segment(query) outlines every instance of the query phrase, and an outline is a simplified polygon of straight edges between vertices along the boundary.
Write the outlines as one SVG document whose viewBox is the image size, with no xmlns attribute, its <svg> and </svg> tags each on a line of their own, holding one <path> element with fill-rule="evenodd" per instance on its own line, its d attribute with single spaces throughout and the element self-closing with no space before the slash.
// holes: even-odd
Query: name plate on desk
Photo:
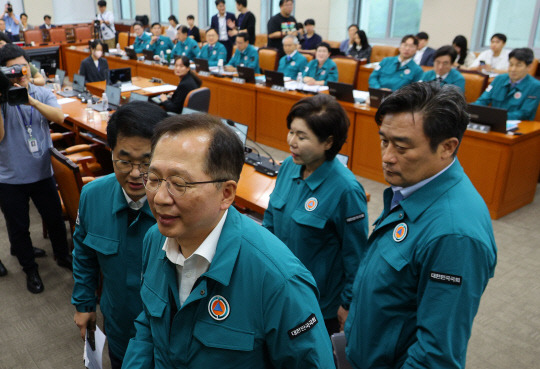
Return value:
<svg viewBox="0 0 540 369">
<path fill-rule="evenodd" d="M 144 63 L 144 64 L 149 65 L 153 65 L 153 62 L 149 60 L 145 60 Z"/>
<path fill-rule="evenodd" d="M 211 75 L 210 72 L 206 71 L 201 71 L 197 73 L 201 76 L 208 77 Z"/>
<path fill-rule="evenodd" d="M 245 79 L 237 77 L 233 77 L 232 82 L 240 84 L 244 84 L 246 83 Z"/>
<path fill-rule="evenodd" d="M 273 90 L 282 92 L 286 92 L 287 90 L 284 86 L 274 85 L 272 85 L 271 88 Z"/>
<path fill-rule="evenodd" d="M 129 57 L 126 55 L 125 55 L 120 58 L 123 60 L 129 60 Z"/>
<path fill-rule="evenodd" d="M 469 123 L 467 127 L 468 130 L 477 131 L 477 132 L 486 133 L 490 132 L 491 128 L 491 127 L 487 125 L 483 125 L 478 123 Z"/>
</svg>

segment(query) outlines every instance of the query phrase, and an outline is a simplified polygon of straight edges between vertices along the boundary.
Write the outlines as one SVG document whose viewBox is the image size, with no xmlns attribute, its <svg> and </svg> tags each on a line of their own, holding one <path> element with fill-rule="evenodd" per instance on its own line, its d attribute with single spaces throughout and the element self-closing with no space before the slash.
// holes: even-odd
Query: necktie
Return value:
<svg viewBox="0 0 540 369">
<path fill-rule="evenodd" d="M 291 60 L 291 56 L 289 55 L 287 55 L 287 60 L 286 58 L 287 62 L 288 64 Z"/>
<path fill-rule="evenodd" d="M 209 46 L 208 48 L 209 52 L 209 54 L 212 54 L 213 48 L 213 46 Z"/>
<path fill-rule="evenodd" d="M 398 190 L 393 193 L 393 197 L 391 203 L 391 210 L 397 206 L 403 199 L 403 197 L 402 193 Z"/>
<path fill-rule="evenodd" d="M 128 228 L 137 217 L 139 213 L 139 210 L 134 210 L 130 208 L 128 208 Z"/>
<path fill-rule="evenodd" d="M 439 84 L 442 84 L 443 80 L 444 79 L 440 76 L 439 75 L 436 79 Z"/>
</svg>

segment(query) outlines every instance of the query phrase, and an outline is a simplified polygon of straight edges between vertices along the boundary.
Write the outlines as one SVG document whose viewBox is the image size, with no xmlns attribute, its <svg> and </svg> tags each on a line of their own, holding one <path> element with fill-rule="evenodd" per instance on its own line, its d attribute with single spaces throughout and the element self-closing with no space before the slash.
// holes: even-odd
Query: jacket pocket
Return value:
<svg viewBox="0 0 540 369">
<path fill-rule="evenodd" d="M 84 244 L 98 252 L 104 255 L 113 255 L 118 253 L 119 241 L 108 238 L 98 235 L 91 233 L 87 233 L 87 234 L 84 240 Z"/>
<path fill-rule="evenodd" d="M 286 200 L 276 194 L 274 190 L 274 193 L 272 193 L 269 200 L 269 204 L 275 209 L 280 210 L 284 207 Z"/>
<path fill-rule="evenodd" d="M 291 216 L 294 221 L 299 224 L 319 229 L 323 229 L 325 226 L 328 219 L 326 217 L 309 212 L 297 209 L 293 212 Z"/>
<path fill-rule="evenodd" d="M 201 342 L 204 346 L 212 348 L 224 349 L 242 351 L 252 351 L 254 348 L 254 343 L 255 337 L 254 333 L 222 325 L 200 320 L 198 320 L 195 325 L 193 334 L 197 340 Z"/>
<path fill-rule="evenodd" d="M 149 315 L 155 318 L 161 318 L 165 310 L 167 303 L 162 297 L 158 295 L 143 282 L 141 289 L 141 298 L 144 306 Z"/>
</svg>

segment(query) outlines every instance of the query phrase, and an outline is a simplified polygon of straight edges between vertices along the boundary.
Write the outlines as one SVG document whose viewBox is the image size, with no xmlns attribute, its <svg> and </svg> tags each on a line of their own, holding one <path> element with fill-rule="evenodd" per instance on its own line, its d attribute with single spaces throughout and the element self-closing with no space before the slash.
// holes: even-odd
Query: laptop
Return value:
<svg viewBox="0 0 540 369">
<path fill-rule="evenodd" d="M 63 86 L 65 78 L 66 72 L 60 69 L 56 69 L 55 74 L 55 78 L 52 80 L 47 80 L 46 88 L 47 87 L 53 90 L 60 90 Z M 60 84 L 56 84 L 56 80 L 58 80 Z"/>
<path fill-rule="evenodd" d="M 488 106 L 468 104 L 468 111 L 470 115 L 470 120 L 471 122 L 489 126 L 491 129 L 491 131 L 502 133 L 507 133 L 507 110 Z M 514 129 L 518 129 L 515 126 Z"/>
<path fill-rule="evenodd" d="M 149 100 L 149 96 L 140 94 L 135 92 L 132 92 L 130 95 L 129 103 L 136 101 L 148 102 Z"/>
<path fill-rule="evenodd" d="M 144 56 L 145 60 L 155 61 L 154 60 L 154 52 L 151 50 L 144 49 L 142 52 Z"/>
<path fill-rule="evenodd" d="M 105 109 L 102 102 L 100 102 L 92 106 L 93 109 L 100 112 L 105 111 L 109 111 L 116 110 L 120 107 L 121 99 L 121 88 L 107 84 L 105 92 L 107 96 L 108 102 L 108 107 L 109 108 Z"/>
<path fill-rule="evenodd" d="M 209 67 L 208 60 L 200 58 L 194 58 L 194 62 L 196 67 L 196 71 L 199 72 L 203 71 L 204 72 L 209 72 Z"/>
<path fill-rule="evenodd" d="M 109 83 L 114 86 L 121 88 L 121 92 L 125 92 L 137 90 L 141 88 L 133 84 L 132 83 L 131 68 L 120 68 L 114 69 L 109 70 Z"/>
<path fill-rule="evenodd" d="M 237 69 L 239 78 L 245 79 L 246 83 L 255 83 L 255 73 L 253 68 L 238 66 Z"/>
<path fill-rule="evenodd" d="M 231 120 L 221 118 L 222 123 L 235 132 L 240 140 L 245 147 L 246 144 L 247 137 L 248 131 L 248 126 L 243 124 L 238 123 Z"/>
<path fill-rule="evenodd" d="M 58 92 L 58 95 L 65 97 L 75 97 L 79 95 L 80 94 L 84 94 L 85 92 L 85 77 L 81 75 L 77 74 L 74 74 L 73 84 L 72 86 L 72 90 Z"/>
<path fill-rule="evenodd" d="M 267 87 L 278 86 L 284 86 L 284 74 L 280 72 L 268 70 L 263 71 L 265 75 L 266 83 L 265 81 Z"/>
<path fill-rule="evenodd" d="M 127 47 L 124 48 L 124 49 L 129 59 L 133 60 L 137 60 L 137 55 L 133 48 Z"/>
<path fill-rule="evenodd" d="M 369 92 L 370 104 L 371 107 L 378 108 L 384 99 L 391 94 L 392 94 L 392 91 L 384 90 L 383 89 L 369 88 Z"/>
<path fill-rule="evenodd" d="M 330 95 L 334 96 L 338 100 L 347 102 L 352 103 L 356 103 L 353 94 L 353 88 L 352 84 L 348 84 L 344 83 L 328 81 L 327 83 L 328 85 Z"/>
</svg>

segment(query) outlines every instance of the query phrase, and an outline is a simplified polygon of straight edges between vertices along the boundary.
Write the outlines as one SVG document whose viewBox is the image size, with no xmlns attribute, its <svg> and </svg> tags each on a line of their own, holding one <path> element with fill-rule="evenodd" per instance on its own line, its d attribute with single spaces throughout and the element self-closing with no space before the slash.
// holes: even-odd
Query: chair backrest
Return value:
<svg viewBox="0 0 540 369">
<path fill-rule="evenodd" d="M 267 45 L 268 37 L 268 35 L 266 34 L 257 34 L 255 38 L 254 46 L 259 48 L 264 47 Z"/>
<path fill-rule="evenodd" d="M 308 64 L 311 60 L 315 59 L 314 58 L 313 54 L 308 52 L 302 51 L 300 51 L 301 54 L 306 57 L 306 58 L 308 62 Z"/>
<path fill-rule="evenodd" d="M 399 54 L 399 49 L 393 46 L 379 45 L 376 45 L 372 46 L 372 51 L 370 60 L 373 64 L 373 62 L 378 62 L 387 57 L 391 56 L 395 56 Z"/>
<path fill-rule="evenodd" d="M 267 70 L 276 71 L 278 66 L 278 51 L 274 48 L 261 47 L 258 51 L 259 59 L 259 66 L 262 71 Z"/>
<path fill-rule="evenodd" d="M 465 98 L 468 103 L 471 103 L 477 100 L 483 92 L 487 86 L 488 80 L 488 75 L 481 74 L 476 72 L 461 71 L 463 76 L 465 79 Z"/>
<path fill-rule="evenodd" d="M 206 87 L 202 87 L 191 91 L 186 97 L 184 103 L 184 107 L 185 107 L 202 112 L 208 113 L 210 101 L 211 94 L 210 89 Z"/>
<path fill-rule="evenodd" d="M 51 160 L 55 179 L 67 214 L 71 225 L 73 226 L 76 220 L 81 190 L 83 185 L 79 167 L 69 159 L 54 148 L 50 148 Z"/>
<path fill-rule="evenodd" d="M 91 28 L 87 26 L 82 26 L 84 27 L 78 27 L 74 28 L 76 41 L 86 41 L 92 39 Z"/>
<path fill-rule="evenodd" d="M 354 86 L 356 85 L 358 70 L 358 62 L 356 59 L 345 57 L 336 56 L 331 59 L 336 63 L 338 71 L 338 82 L 350 84 Z"/>
<path fill-rule="evenodd" d="M 64 28 L 51 28 L 50 30 L 49 28 L 50 41 L 53 42 L 67 42 L 66 31 Z"/>
<path fill-rule="evenodd" d="M 118 42 L 120 45 L 120 47 L 123 51 L 125 47 L 129 46 L 129 33 L 127 32 L 120 32 L 118 35 Z"/>
<path fill-rule="evenodd" d="M 335 49 L 339 49 L 341 44 L 339 41 L 333 41 L 327 40 L 323 40 L 323 42 L 325 42 L 329 44 L 331 48 Z"/>
<path fill-rule="evenodd" d="M 539 63 L 538 59 L 534 58 L 530 66 L 528 67 L 528 71 L 531 76 L 536 76 Z"/>
<path fill-rule="evenodd" d="M 37 45 L 36 46 L 44 42 L 43 34 L 41 30 L 42 29 L 30 29 L 24 32 L 24 37 L 25 43 L 29 45 L 32 41 L 33 42 Z"/>
<path fill-rule="evenodd" d="M 203 46 L 206 42 L 206 30 L 200 28 L 199 31 L 202 45 L 203 43 Z"/>
</svg>

